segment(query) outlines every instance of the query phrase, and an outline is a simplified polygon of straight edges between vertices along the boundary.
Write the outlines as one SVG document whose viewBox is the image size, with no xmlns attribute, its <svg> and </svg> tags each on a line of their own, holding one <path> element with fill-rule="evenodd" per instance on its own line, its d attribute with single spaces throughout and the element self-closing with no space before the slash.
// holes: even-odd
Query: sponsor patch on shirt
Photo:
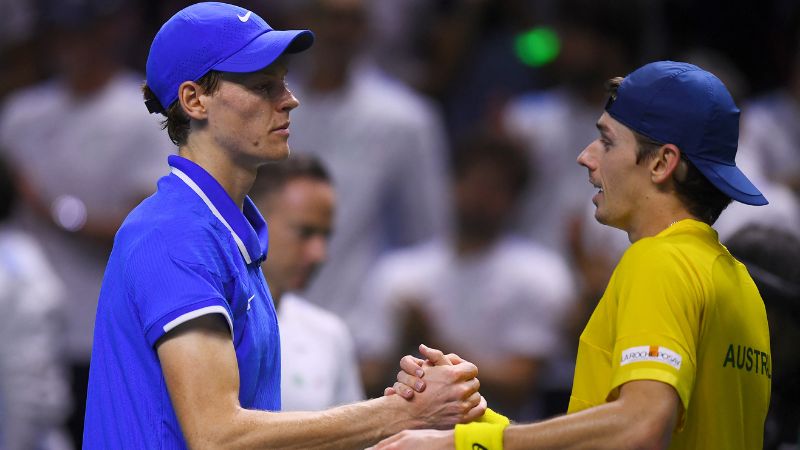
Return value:
<svg viewBox="0 0 800 450">
<path fill-rule="evenodd" d="M 627 364 L 639 362 L 652 361 L 664 363 L 669 365 L 678 370 L 680 369 L 682 361 L 682 357 L 677 353 L 663 346 L 639 346 L 627 349 L 622 352 L 620 365 L 623 366 Z"/>
</svg>

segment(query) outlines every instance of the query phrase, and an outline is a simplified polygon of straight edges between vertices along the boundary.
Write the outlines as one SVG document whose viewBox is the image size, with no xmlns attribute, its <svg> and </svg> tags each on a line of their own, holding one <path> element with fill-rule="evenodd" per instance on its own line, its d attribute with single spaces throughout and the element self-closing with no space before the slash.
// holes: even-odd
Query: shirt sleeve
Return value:
<svg viewBox="0 0 800 450">
<path fill-rule="evenodd" d="M 132 287 L 129 299 L 138 312 L 147 341 L 152 346 L 164 335 L 179 325 L 201 316 L 209 314 L 222 314 L 233 332 L 231 308 L 225 297 L 225 279 L 211 270 L 204 264 L 177 258 L 169 251 L 169 241 L 157 231 L 148 234 L 131 254 L 126 269 L 126 284 Z"/>
<path fill-rule="evenodd" d="M 685 410 L 688 409 L 696 375 L 696 352 L 703 298 L 702 286 L 691 266 L 675 251 L 656 243 L 644 243 L 636 249 L 632 248 L 621 261 L 618 281 L 615 285 L 615 296 L 619 301 L 616 322 L 617 333 L 612 356 L 612 379 L 609 400 L 616 398 L 619 394 L 619 387 L 627 382 L 635 380 L 653 380 L 666 383 L 674 387 L 678 394 Z"/>
</svg>

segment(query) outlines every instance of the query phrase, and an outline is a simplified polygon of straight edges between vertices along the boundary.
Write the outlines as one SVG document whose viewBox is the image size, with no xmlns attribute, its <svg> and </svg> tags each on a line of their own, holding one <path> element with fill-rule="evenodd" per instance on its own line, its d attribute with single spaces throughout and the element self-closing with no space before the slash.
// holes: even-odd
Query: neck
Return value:
<svg viewBox="0 0 800 450">
<path fill-rule="evenodd" d="M 648 211 L 640 209 L 641 213 L 628 229 L 626 229 L 631 243 L 635 242 L 642 238 L 651 237 L 656 235 L 678 221 L 686 219 L 695 219 L 677 199 L 673 201 L 667 201 L 659 204 L 659 206 Z"/>
<path fill-rule="evenodd" d="M 491 247 L 495 240 L 495 236 L 469 234 L 461 232 L 458 236 L 456 242 L 456 251 L 459 257 L 466 256 L 482 252 Z"/>
<path fill-rule="evenodd" d="M 210 174 L 222 187 L 239 208 L 243 209 L 244 198 L 250 190 L 255 179 L 257 168 L 242 167 L 229 159 L 224 151 L 213 151 L 206 146 L 202 145 L 190 137 L 190 142 L 180 148 L 178 154 L 198 164 Z"/>
</svg>

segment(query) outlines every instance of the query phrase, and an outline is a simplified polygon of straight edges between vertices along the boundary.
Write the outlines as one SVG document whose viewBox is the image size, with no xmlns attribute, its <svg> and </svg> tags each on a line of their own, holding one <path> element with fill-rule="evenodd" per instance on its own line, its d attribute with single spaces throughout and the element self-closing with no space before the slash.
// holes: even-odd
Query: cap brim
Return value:
<svg viewBox="0 0 800 450">
<path fill-rule="evenodd" d="M 308 49 L 314 43 L 314 34 L 308 30 L 272 30 L 260 35 L 236 53 L 212 67 L 213 70 L 232 72 L 254 72 L 268 66 L 285 53 L 297 53 Z"/>
<path fill-rule="evenodd" d="M 755 186 L 741 171 L 738 167 L 719 163 L 689 156 L 689 158 L 702 174 L 716 187 L 734 200 L 750 205 L 759 206 L 768 204 L 767 200 L 759 190 Z"/>
</svg>

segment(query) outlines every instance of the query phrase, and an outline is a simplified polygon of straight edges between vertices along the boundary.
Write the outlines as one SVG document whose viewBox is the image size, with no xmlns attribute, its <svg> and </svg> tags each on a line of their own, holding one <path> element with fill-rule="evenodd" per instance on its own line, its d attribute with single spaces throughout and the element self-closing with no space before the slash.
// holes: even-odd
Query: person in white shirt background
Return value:
<svg viewBox="0 0 800 450">
<path fill-rule="evenodd" d="M 39 243 L 28 233 L 8 221 L 18 199 L 14 177 L 8 165 L 0 157 L 0 419 L 0 448 L 7 450 L 41 449 L 46 450 L 68 450 L 72 448 L 62 424 L 70 409 L 69 390 L 59 341 L 64 304 L 62 285 Z"/>
<path fill-rule="evenodd" d="M 336 207 L 336 197 L 331 179 L 321 162 L 315 156 L 291 156 L 288 160 L 262 165 L 250 194 L 267 221 L 270 239 L 269 254 L 262 267 L 277 309 L 281 344 L 281 385 L 282 409 L 286 411 L 320 410 L 365 399 L 358 368 L 353 341 L 347 327 L 339 317 L 306 300 L 298 294 L 312 279 L 316 271 L 327 258 Z"/>
<path fill-rule="evenodd" d="M 63 343 L 71 380 L 73 411 L 67 422 L 76 448 L 82 445 L 83 422 L 95 313 L 103 273 L 114 236 L 124 217 L 137 203 L 152 193 L 156 180 L 169 170 L 164 161 L 174 148 L 159 126 L 157 118 L 149 116 L 141 104 L 141 87 L 143 76 L 125 66 L 124 57 L 130 30 L 135 29 L 133 3 L 128 1 L 80 0 L 65 2 L 47 0 L 39 12 L 49 36 L 40 57 L 49 61 L 55 72 L 50 79 L 11 93 L 0 106 L 0 142 L 7 158 L 27 187 L 22 193 L 20 205 L 11 220 L 29 231 L 43 247 L 47 258 L 62 281 L 65 327 L 59 338 Z"/>
<path fill-rule="evenodd" d="M 466 136 L 454 149 L 450 172 L 452 227 L 447 237 L 392 252 L 379 259 L 365 284 L 362 303 L 370 307 L 363 312 L 370 320 L 363 322 L 358 331 L 368 343 L 360 344 L 364 378 L 369 392 L 386 383 L 385 378 L 395 369 L 394 361 L 421 342 L 450 351 L 481 365 L 481 392 L 497 411 L 517 421 L 540 414 L 536 409 L 543 407 L 539 381 L 550 364 L 564 355 L 565 323 L 575 303 L 574 281 L 566 260 L 553 250 L 512 230 L 512 219 L 530 179 L 534 178 L 521 143 L 496 133 L 477 132 Z"/>
</svg>

